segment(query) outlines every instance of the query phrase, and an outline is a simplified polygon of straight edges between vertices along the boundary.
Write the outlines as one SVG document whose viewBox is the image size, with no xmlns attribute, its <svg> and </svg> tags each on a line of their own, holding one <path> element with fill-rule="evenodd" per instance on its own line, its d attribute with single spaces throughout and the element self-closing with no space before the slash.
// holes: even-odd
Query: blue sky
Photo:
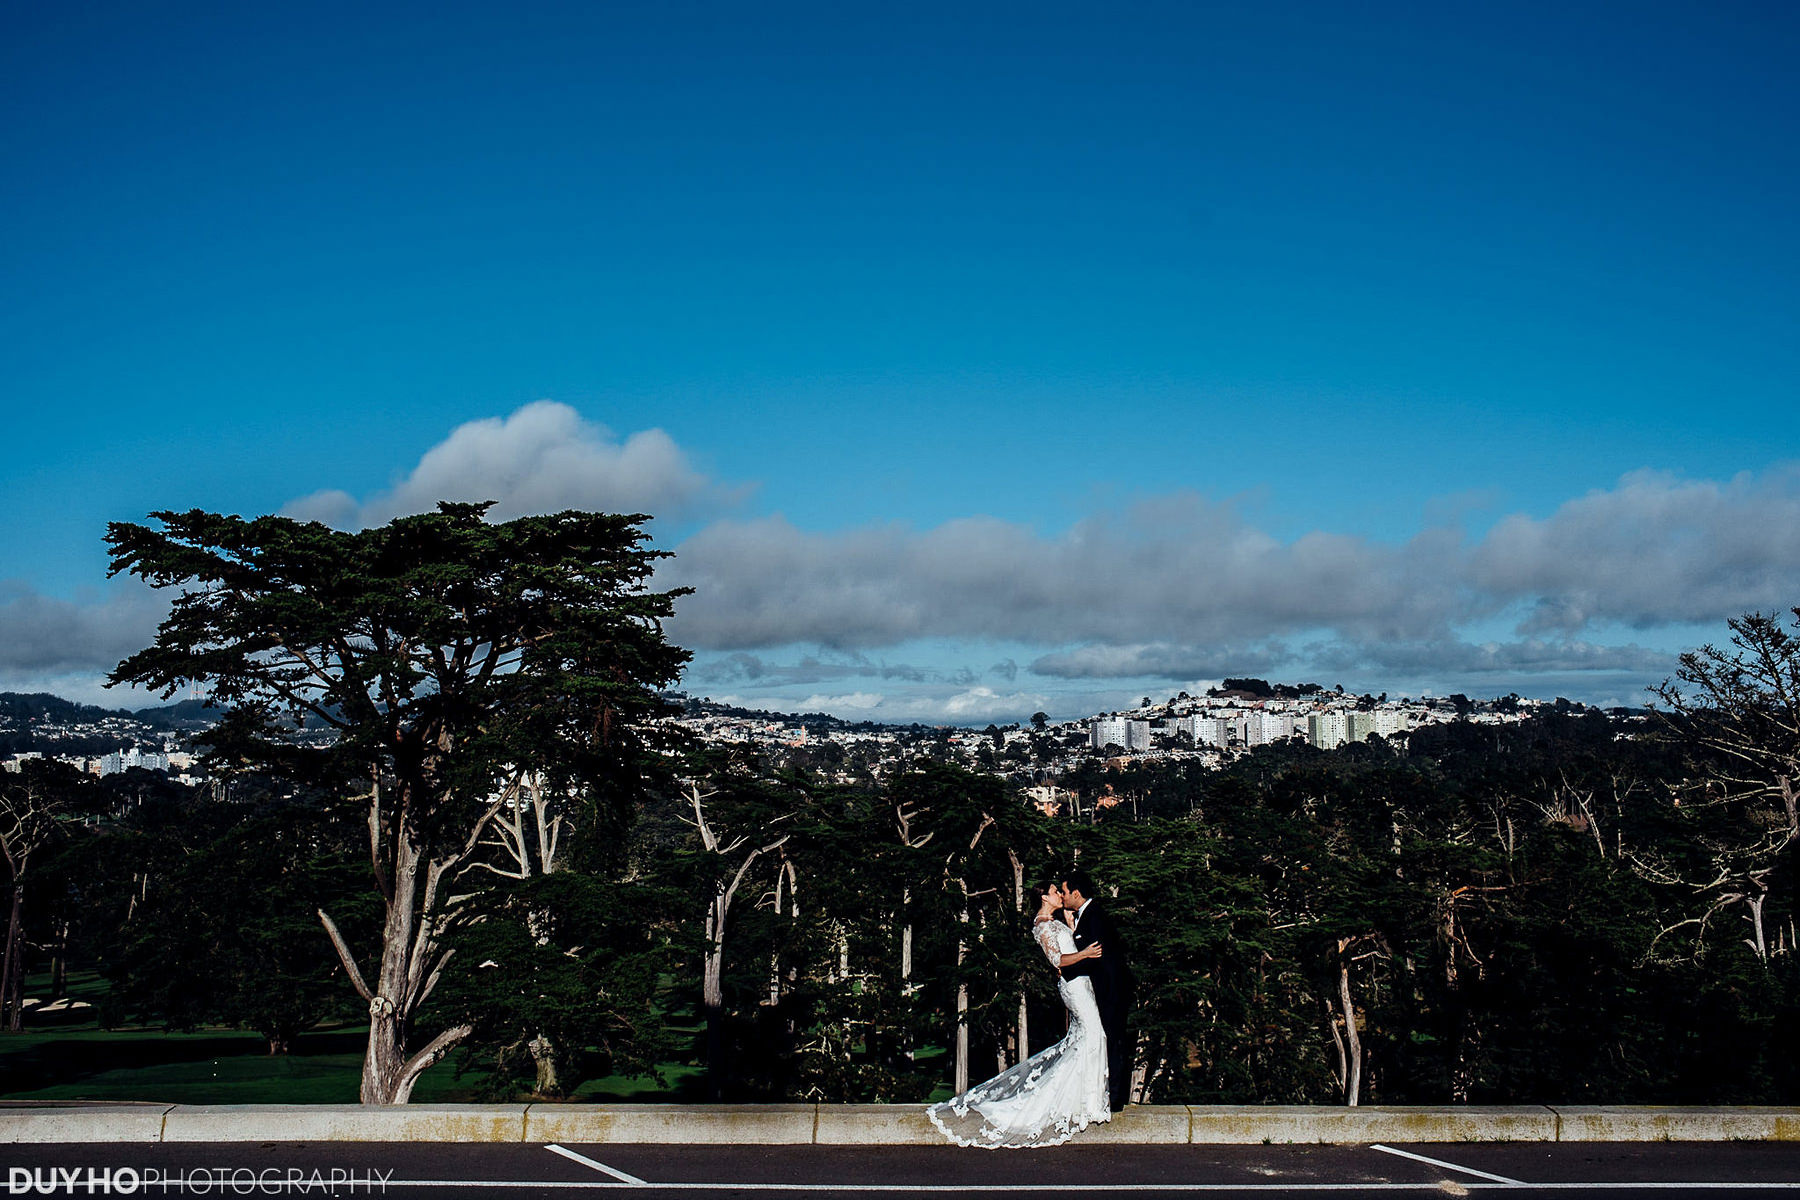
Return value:
<svg viewBox="0 0 1800 1200">
<path fill-rule="evenodd" d="M 697 651 L 695 691 L 865 715 L 970 719 L 1088 711 L 1230 672 L 1315 679 L 1375 690 L 1509 692 L 1627 701 L 1733 612 L 1800 604 L 1796 115 L 1800 19 L 1789 5 L 1157 6 L 533 5 L 100 5 L 12 7 L 0 48 L 7 269 L 0 276 L 0 378 L 9 435 L 0 468 L 0 685 L 94 697 L 94 679 L 154 622 L 155 601 L 104 580 L 103 524 L 174 506 L 373 520 L 459 485 L 514 503 L 646 506 L 699 596 L 678 634 Z"/>
</svg>

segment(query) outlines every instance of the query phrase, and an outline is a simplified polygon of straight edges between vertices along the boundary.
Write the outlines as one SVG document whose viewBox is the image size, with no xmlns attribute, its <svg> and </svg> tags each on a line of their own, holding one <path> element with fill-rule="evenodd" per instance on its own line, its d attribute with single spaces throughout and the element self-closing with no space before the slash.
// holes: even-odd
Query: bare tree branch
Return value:
<svg viewBox="0 0 1800 1200">
<path fill-rule="evenodd" d="M 322 908 L 316 912 L 336 950 L 352 985 L 360 996 L 366 1001 L 373 1001 L 373 995 L 355 962 L 353 955 L 335 924 Z"/>
</svg>

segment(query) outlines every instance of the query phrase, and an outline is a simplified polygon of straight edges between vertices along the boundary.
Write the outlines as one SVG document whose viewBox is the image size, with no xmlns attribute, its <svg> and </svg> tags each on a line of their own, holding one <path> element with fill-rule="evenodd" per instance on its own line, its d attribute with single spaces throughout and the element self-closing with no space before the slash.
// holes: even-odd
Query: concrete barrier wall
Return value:
<svg viewBox="0 0 1800 1200">
<path fill-rule="evenodd" d="M 325 1105 L 275 1105 L 174 1106 L 164 1115 L 162 1142 L 221 1142 L 244 1141 L 307 1142 L 342 1141 L 525 1142 L 528 1105 L 419 1105 L 395 1106 Z"/>
<path fill-rule="evenodd" d="M 785 1144 L 852 1145 L 937 1145 L 944 1141 L 916 1105 L 608 1105 L 208 1106 L 8 1102 L 0 1105 L 0 1143 L 98 1143 L 270 1141 Z M 1520 1141 L 1800 1141 L 1800 1108 L 1690 1108 L 1559 1106 L 1473 1107 L 1135 1106 L 1076 1137 L 1078 1144 L 1202 1144 Z"/>
<path fill-rule="evenodd" d="M 1667 1141 L 1800 1141 L 1800 1109 L 1776 1107 L 1712 1108 L 1573 1106 L 1555 1108 L 1558 1120 L 1557 1140 L 1574 1142 Z"/>
<path fill-rule="evenodd" d="M 161 1141 L 165 1116 L 176 1106 L 170 1105 L 26 1105 L 0 1107 L 0 1143 L 152 1143 Z"/>
<path fill-rule="evenodd" d="M 819 1105 L 764 1105 L 602 1106 L 534 1104 L 526 1119 L 526 1142 L 624 1143 L 809 1144 L 815 1142 Z"/>
</svg>

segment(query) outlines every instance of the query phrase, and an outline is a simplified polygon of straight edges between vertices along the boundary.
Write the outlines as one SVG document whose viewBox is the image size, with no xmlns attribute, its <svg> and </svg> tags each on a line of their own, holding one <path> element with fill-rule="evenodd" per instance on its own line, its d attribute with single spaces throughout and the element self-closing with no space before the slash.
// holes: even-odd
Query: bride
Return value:
<svg viewBox="0 0 1800 1200">
<path fill-rule="evenodd" d="M 932 1105 L 927 1110 L 932 1123 L 958 1145 L 988 1148 L 1024 1148 L 1060 1144 L 1091 1123 L 1110 1121 L 1106 1040 L 1090 978 L 1060 979 L 1057 987 L 1068 1012 L 1069 1034 L 1060 1042 L 952 1099 Z M 1077 952 L 1072 931 L 1057 915 L 1064 905 L 1063 895 L 1054 883 L 1043 890 L 1032 933 L 1049 960 L 1058 969 L 1102 954 L 1098 943 Z"/>
</svg>

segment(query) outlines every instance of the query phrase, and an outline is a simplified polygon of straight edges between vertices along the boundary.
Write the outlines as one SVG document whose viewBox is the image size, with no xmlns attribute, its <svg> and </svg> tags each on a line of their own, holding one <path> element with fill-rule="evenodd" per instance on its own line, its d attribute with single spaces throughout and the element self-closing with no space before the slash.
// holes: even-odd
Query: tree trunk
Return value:
<svg viewBox="0 0 1800 1200">
<path fill-rule="evenodd" d="M 910 1014 L 910 1000 L 915 990 L 912 979 L 913 928 L 909 917 L 910 911 L 911 889 L 907 887 L 902 889 L 902 915 L 900 965 L 900 993 L 905 1011 Z M 916 1050 L 913 1044 L 909 1024 L 902 1029 L 902 1050 L 908 1062 L 916 1061 Z"/>
<path fill-rule="evenodd" d="M 386 907 L 381 959 L 375 992 L 370 999 L 370 1021 L 361 1089 L 362 1104 L 387 1105 L 406 1102 L 397 1089 L 407 1061 L 406 984 L 418 917 L 415 911 L 422 854 L 404 827 L 399 835 L 392 887 L 394 892 Z"/>
<path fill-rule="evenodd" d="M 1784 773 L 1776 776 L 1787 821 L 1788 852 L 1790 879 L 1800 878 L 1800 787 L 1796 787 L 1793 776 Z"/>
<path fill-rule="evenodd" d="M 1018 1007 L 1016 1040 L 1017 1048 L 1017 1061 L 1023 1061 L 1029 1057 L 1028 999 L 1026 989 L 1022 985 L 1018 994 Z M 1013 868 L 1014 882 L 1015 910 L 1024 916 L 1025 908 L 1024 871 L 1022 860 L 1010 847 L 1008 853 Z"/>
<path fill-rule="evenodd" d="M 15 882 L 12 892 L 3 968 L 0 972 L 0 1011 L 5 1017 L 5 1027 L 8 1032 L 19 1032 L 22 1028 L 22 982 L 23 952 L 21 922 L 23 884 Z"/>
<path fill-rule="evenodd" d="M 964 902 L 960 913 L 956 960 L 959 978 L 956 996 L 956 1012 L 953 1091 L 960 1096 L 969 1088 L 969 1031 L 967 1014 L 969 1001 L 967 981 L 960 977 L 967 951 L 967 927 L 969 920 L 966 882 L 959 879 L 958 884 L 964 896 Z"/>
<path fill-rule="evenodd" d="M 1350 982 L 1350 963 L 1347 954 L 1349 942 L 1339 941 L 1339 993 L 1347 1052 L 1347 1071 L 1344 1084 L 1346 1106 L 1356 1107 L 1359 1103 L 1363 1058 L 1359 1035 L 1356 1027 L 1355 1012 Z"/>
<path fill-rule="evenodd" d="M 414 1012 L 432 991 L 448 956 L 437 954 L 434 925 L 437 920 L 438 886 L 454 859 L 432 863 L 416 831 L 410 828 L 403 809 L 395 824 L 395 849 L 391 881 L 380 870 L 380 855 L 375 855 L 378 878 L 384 885 L 386 908 L 379 968 L 374 989 L 366 983 L 349 948 L 324 910 L 318 914 L 355 989 L 368 1001 L 370 1020 L 359 1096 L 362 1103 L 372 1105 L 405 1104 L 418 1077 L 473 1030 L 467 1025 L 451 1027 L 409 1057 L 408 1042 Z M 372 850 L 376 847 L 381 825 L 378 815 L 371 815 Z"/>
<path fill-rule="evenodd" d="M 56 927 L 56 947 L 51 967 L 50 999 L 62 999 L 67 994 L 67 963 L 69 923 L 61 920 Z"/>
<path fill-rule="evenodd" d="M 722 1097 L 724 1062 L 722 965 L 727 920 L 735 894 L 758 857 L 778 849 L 788 841 L 788 834 L 775 841 L 750 851 L 739 863 L 729 883 L 722 878 L 715 881 L 705 920 L 705 946 L 703 954 L 702 1007 L 706 1024 L 707 1094 L 715 1101 Z M 742 837 L 726 847 L 706 819 L 704 803 L 713 793 L 703 795 L 697 785 L 692 785 L 689 796 L 694 812 L 693 825 L 709 853 L 722 855 L 734 852 L 743 842 Z"/>
<path fill-rule="evenodd" d="M 1460 976 L 1456 961 L 1457 933 L 1455 899 L 1453 895 L 1444 901 L 1445 917 L 1444 921 L 1445 955 L 1444 978 L 1450 1016 L 1453 1023 L 1452 1036 L 1453 1047 L 1450 1065 L 1450 1101 L 1454 1104 L 1467 1104 L 1473 1076 L 1468 1064 L 1469 1038 L 1469 1011 L 1460 983 Z"/>
<path fill-rule="evenodd" d="M 1769 955 L 1764 927 L 1763 914 L 1767 893 L 1763 892 L 1746 900 L 1751 912 L 1751 920 L 1753 928 L 1753 939 L 1749 940 L 1749 944 L 1761 962 L 1767 966 Z"/>
<path fill-rule="evenodd" d="M 706 946 L 703 964 L 702 1007 L 706 1017 L 707 1087 L 709 1096 L 716 1101 L 721 1098 L 724 1064 L 722 968 L 726 923 L 735 894 L 756 859 L 762 854 L 779 848 L 788 839 L 784 837 L 776 842 L 749 853 L 740 864 L 730 883 L 717 885 L 705 919 Z"/>
<path fill-rule="evenodd" d="M 561 1091 L 554 1046 L 550 1039 L 540 1032 L 528 1042 L 528 1049 L 533 1058 L 535 1066 L 535 1095 L 548 1097 L 561 1095 Z"/>
<path fill-rule="evenodd" d="M 705 1041 L 707 1072 L 707 1094 L 710 1101 L 717 1102 L 722 1098 L 723 1046 L 723 1002 L 722 981 L 724 898 L 722 894 L 714 897 L 708 912 L 705 925 L 706 947 L 703 961 L 702 1006 L 705 1025 Z"/>
<path fill-rule="evenodd" d="M 1348 1078 L 1348 1067 L 1344 1040 L 1340 1028 L 1339 1020 L 1331 999 L 1324 998 L 1328 1028 L 1332 1038 L 1335 1053 L 1334 1076 L 1341 1093 L 1346 1087 Z"/>
<path fill-rule="evenodd" d="M 781 1000 L 782 984 L 780 966 L 780 951 L 778 942 L 770 954 L 769 991 L 767 1005 L 772 1008 L 778 1007 Z M 773 909 L 774 914 L 778 919 L 783 913 L 785 872 L 778 869 L 776 875 Z"/>
</svg>

